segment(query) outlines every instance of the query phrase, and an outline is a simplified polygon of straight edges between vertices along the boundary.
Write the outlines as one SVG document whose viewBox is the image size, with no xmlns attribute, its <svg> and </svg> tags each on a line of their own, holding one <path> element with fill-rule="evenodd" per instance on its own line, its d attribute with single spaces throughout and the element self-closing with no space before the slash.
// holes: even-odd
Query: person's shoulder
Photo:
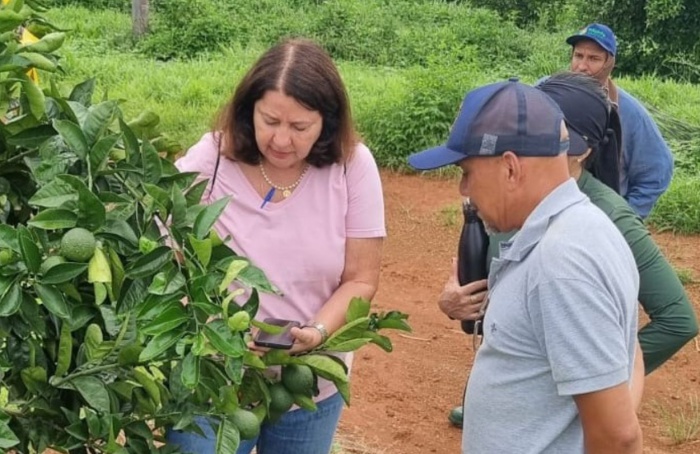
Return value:
<svg viewBox="0 0 700 454">
<path fill-rule="evenodd" d="M 625 199 L 609 187 L 591 175 L 586 180 L 584 185 L 580 187 L 581 191 L 588 196 L 592 203 L 600 209 L 610 218 L 624 214 L 636 215 L 634 211 Z"/>
<path fill-rule="evenodd" d="M 613 239 L 620 236 L 619 231 L 606 213 L 589 199 L 571 206 L 554 219 L 546 235 L 546 247 L 557 260 L 566 261 L 569 253 L 573 251 L 587 251 L 595 255 L 607 245 L 614 248 L 616 243 L 620 244 L 621 238 Z"/>
<path fill-rule="evenodd" d="M 193 145 L 189 148 L 185 154 L 176 161 L 176 166 L 182 171 L 197 171 L 207 173 L 209 168 L 216 162 L 219 154 L 219 139 L 217 134 L 211 132 L 207 132 Z"/>
<path fill-rule="evenodd" d="M 344 164 L 349 172 L 354 169 L 365 169 L 368 167 L 376 166 L 376 161 L 370 149 L 362 142 L 357 142 L 353 147 L 352 151 L 348 156 Z"/>
<path fill-rule="evenodd" d="M 632 114 L 649 117 L 650 115 L 649 113 L 642 103 L 634 96 L 620 87 L 617 87 L 618 92 L 620 109 L 623 117 Z"/>
</svg>

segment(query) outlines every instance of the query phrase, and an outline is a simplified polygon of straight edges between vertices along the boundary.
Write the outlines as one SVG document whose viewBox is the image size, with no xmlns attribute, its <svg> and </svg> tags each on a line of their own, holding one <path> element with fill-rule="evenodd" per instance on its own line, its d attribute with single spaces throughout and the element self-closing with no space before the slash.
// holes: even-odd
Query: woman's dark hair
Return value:
<svg viewBox="0 0 700 454">
<path fill-rule="evenodd" d="M 555 74 L 539 84 L 538 88 L 551 96 L 563 111 L 567 125 L 584 138 L 592 151 L 583 164 L 595 177 L 619 193 L 621 158 L 621 126 L 619 116 L 616 109 L 612 104 L 603 86 L 594 78 L 585 74 L 567 71 Z"/>
<path fill-rule="evenodd" d="M 221 134 L 220 147 L 221 153 L 228 158 L 255 165 L 260 162 L 261 154 L 256 143 L 253 116 L 255 103 L 269 91 L 278 91 L 293 98 L 308 109 L 319 112 L 323 120 L 322 132 L 305 160 L 311 165 L 320 167 L 347 160 L 358 140 L 353 123 L 346 89 L 335 65 L 328 53 L 313 41 L 305 39 L 287 39 L 266 51 L 246 74 L 238 85 L 232 98 L 223 109 L 218 119 L 217 129 Z"/>
</svg>

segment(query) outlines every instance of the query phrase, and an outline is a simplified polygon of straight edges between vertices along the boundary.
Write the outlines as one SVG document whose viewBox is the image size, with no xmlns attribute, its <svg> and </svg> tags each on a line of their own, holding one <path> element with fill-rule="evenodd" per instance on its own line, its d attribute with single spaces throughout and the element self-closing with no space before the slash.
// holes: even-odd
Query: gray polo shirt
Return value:
<svg viewBox="0 0 700 454">
<path fill-rule="evenodd" d="M 512 240 L 501 244 L 500 258 L 492 261 L 489 277 L 489 303 L 484 322 L 484 341 L 476 356 L 467 387 L 464 406 L 463 452 L 471 454 L 514 453 L 584 453 L 583 433 L 573 395 L 606 389 L 630 380 L 633 368 L 637 322 L 638 273 L 631 251 L 617 228 L 578 188 L 574 180 L 570 179 L 558 187 L 538 205 Z"/>
</svg>

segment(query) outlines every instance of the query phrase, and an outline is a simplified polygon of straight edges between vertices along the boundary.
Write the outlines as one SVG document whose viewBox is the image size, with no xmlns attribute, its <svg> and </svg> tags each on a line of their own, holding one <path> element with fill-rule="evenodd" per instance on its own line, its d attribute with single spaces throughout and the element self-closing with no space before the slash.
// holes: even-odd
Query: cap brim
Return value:
<svg viewBox="0 0 700 454">
<path fill-rule="evenodd" d="M 568 127 L 569 135 L 569 150 L 566 155 L 573 156 L 579 156 L 583 154 L 587 151 L 589 147 L 587 143 L 582 136 L 572 129 L 573 128 Z"/>
<path fill-rule="evenodd" d="M 443 145 L 443 146 L 436 147 L 420 152 L 412 154 L 408 158 L 408 164 L 417 170 L 431 170 L 450 165 L 455 164 L 467 158 L 467 156 L 452 150 Z"/>
<path fill-rule="evenodd" d="M 578 42 L 585 40 L 591 41 L 595 43 L 608 53 L 615 56 L 615 52 L 607 47 L 605 43 L 594 37 L 586 35 L 572 35 L 566 39 L 566 43 L 574 47 Z"/>
<path fill-rule="evenodd" d="M 566 39 L 566 43 L 573 46 L 574 45 L 578 42 L 582 40 L 590 40 L 596 42 L 596 40 L 590 37 L 583 35 L 577 35 L 579 34 L 570 36 Z"/>
</svg>

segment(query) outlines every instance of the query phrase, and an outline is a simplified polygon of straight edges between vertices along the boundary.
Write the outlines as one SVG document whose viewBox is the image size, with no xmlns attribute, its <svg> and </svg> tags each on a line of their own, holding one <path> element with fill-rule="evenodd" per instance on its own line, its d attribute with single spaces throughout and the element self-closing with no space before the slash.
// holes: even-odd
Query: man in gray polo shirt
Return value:
<svg viewBox="0 0 700 454">
<path fill-rule="evenodd" d="M 577 133 L 567 131 L 559 107 L 541 91 L 513 80 L 477 88 L 467 94 L 446 144 L 408 157 L 415 169 L 427 170 L 457 163 L 463 171 L 460 192 L 469 198 L 488 227 L 497 232 L 520 230 L 510 242 L 501 244 L 500 258 L 492 261 L 488 282 L 483 342 L 476 356 L 467 387 L 464 404 L 463 453 L 642 453 L 641 432 L 629 389 L 634 360 L 637 319 L 638 275 L 632 254 L 615 225 L 579 189 L 569 175 L 566 152 L 569 147 L 588 147 Z"/>
</svg>

